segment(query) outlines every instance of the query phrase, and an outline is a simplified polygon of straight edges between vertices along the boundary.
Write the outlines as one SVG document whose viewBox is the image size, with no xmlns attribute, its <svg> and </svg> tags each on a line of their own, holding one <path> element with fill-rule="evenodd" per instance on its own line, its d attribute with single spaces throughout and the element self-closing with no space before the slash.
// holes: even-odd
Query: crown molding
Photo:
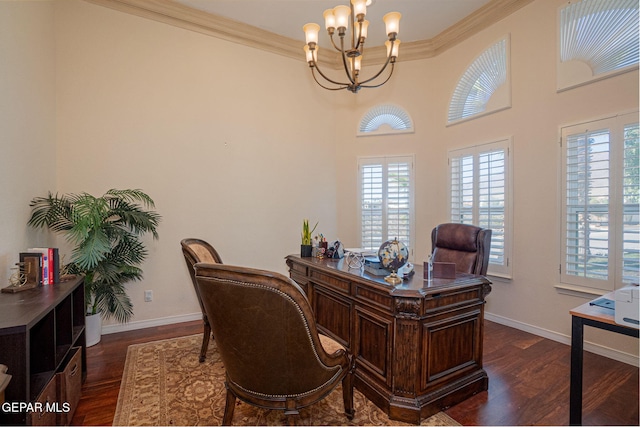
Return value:
<svg viewBox="0 0 640 427">
<path fill-rule="evenodd" d="M 232 42 L 274 53 L 296 59 L 304 59 L 303 42 L 286 37 L 224 17 L 200 11 L 170 0 L 84 0 L 88 2 L 131 14 L 211 36 Z"/>
<path fill-rule="evenodd" d="M 259 49 L 294 59 L 304 61 L 303 42 L 283 36 L 221 16 L 197 10 L 171 0 L 85 0 L 85 1 L 106 7 L 204 34 L 231 42 Z M 403 43 L 398 62 L 417 60 L 434 57 L 496 23 L 535 0 L 493 0 L 457 23 L 446 29 L 432 39 Z M 318 61 L 322 67 L 337 69 L 342 68 L 342 60 L 339 54 L 321 49 Z M 383 64 L 386 60 L 386 48 L 382 46 L 367 49 L 366 59 L 362 62 L 364 66 Z"/>
</svg>

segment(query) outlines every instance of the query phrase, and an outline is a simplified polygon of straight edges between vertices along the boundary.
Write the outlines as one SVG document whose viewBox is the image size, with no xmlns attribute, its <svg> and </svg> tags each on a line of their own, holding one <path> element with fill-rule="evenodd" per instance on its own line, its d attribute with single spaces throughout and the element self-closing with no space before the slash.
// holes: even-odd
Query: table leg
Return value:
<svg viewBox="0 0 640 427">
<path fill-rule="evenodd" d="M 582 404 L 583 382 L 583 344 L 584 326 L 582 318 L 577 316 L 572 316 L 571 349 L 570 387 L 570 407 L 569 405 L 570 416 L 569 425 L 582 425 Z"/>
</svg>

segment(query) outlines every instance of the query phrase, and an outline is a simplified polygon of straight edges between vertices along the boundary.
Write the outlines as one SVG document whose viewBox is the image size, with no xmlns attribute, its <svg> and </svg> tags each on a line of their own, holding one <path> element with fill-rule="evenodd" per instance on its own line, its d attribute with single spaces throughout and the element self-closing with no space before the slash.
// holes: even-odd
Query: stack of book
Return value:
<svg viewBox="0 0 640 427">
<path fill-rule="evenodd" d="M 389 271 L 382 267 L 381 263 L 378 257 L 365 257 L 364 270 L 369 273 L 374 275 L 381 276 L 385 276 L 389 274 Z"/>
<path fill-rule="evenodd" d="M 37 260 L 37 266 L 36 271 L 32 271 L 26 272 L 27 276 L 31 278 L 29 282 L 38 284 L 39 285 L 51 285 L 60 282 L 60 269 L 59 252 L 58 248 L 28 248 L 27 251 L 19 254 L 19 259 L 20 263 L 25 263 L 28 258 L 35 259 Z"/>
</svg>

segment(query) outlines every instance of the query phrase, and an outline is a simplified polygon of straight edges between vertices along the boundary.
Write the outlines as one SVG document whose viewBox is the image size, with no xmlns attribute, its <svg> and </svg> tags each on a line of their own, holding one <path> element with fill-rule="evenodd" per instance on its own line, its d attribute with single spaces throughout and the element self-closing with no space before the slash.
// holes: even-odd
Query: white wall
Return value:
<svg viewBox="0 0 640 427">
<path fill-rule="evenodd" d="M 224 262 L 287 272 L 284 256 L 299 251 L 302 218 L 320 222 L 319 229 L 332 236 L 336 227 L 333 129 L 322 124 L 333 122 L 331 107 L 309 82 L 307 64 L 80 1 L 57 2 L 57 88 L 58 189 L 62 192 L 87 191 L 98 195 L 111 188 L 142 188 L 153 198 L 162 217 L 159 241 L 148 241 L 150 256 L 144 267 L 144 281 L 127 286 L 136 311 L 133 323 L 195 313 L 199 310 L 180 248 L 179 240 L 189 237 L 204 238 L 216 247 Z M 143 303 L 143 290 L 154 290 L 154 302 Z"/>
<path fill-rule="evenodd" d="M 53 4 L 47 1 L 29 2 L 5 1 L 0 3 L 0 220 L 0 287 L 5 287 L 20 252 L 31 246 L 45 246 L 54 240 L 46 233 L 27 229 L 26 223 L 30 214 L 29 203 L 34 196 L 46 194 L 47 188 L 55 189 L 56 169 L 55 146 L 55 52 L 54 47 Z"/>
<path fill-rule="evenodd" d="M 416 261 L 420 263 L 431 248 L 430 231 L 437 223 L 448 222 L 447 170 L 447 150 L 511 137 L 513 141 L 514 234 L 513 281 L 494 280 L 492 293 L 488 296 L 486 310 L 496 320 L 567 341 L 570 334 L 570 309 L 586 302 L 584 298 L 559 294 L 553 286 L 558 284 L 559 246 L 559 127 L 638 108 L 638 71 L 632 72 L 565 92 L 556 93 L 556 9 L 567 2 L 543 0 L 534 2 L 477 35 L 435 58 L 399 64 L 392 84 L 374 94 L 362 94 L 352 108 L 345 108 L 345 125 L 338 129 L 338 138 L 345 149 L 337 163 L 339 178 L 343 184 L 338 191 L 339 233 L 351 245 L 358 245 L 356 174 L 356 160 L 358 156 L 388 154 L 416 154 Z M 460 77 L 476 56 L 506 34 L 511 34 L 512 108 L 446 128 L 446 115 L 451 95 Z M 366 111 L 380 102 L 394 103 L 406 109 L 415 121 L 416 134 L 355 138 L 355 126 Z M 628 354 L 631 360 L 639 354 L 637 340 L 587 328 L 586 339 L 606 349 L 612 349 Z"/>
</svg>

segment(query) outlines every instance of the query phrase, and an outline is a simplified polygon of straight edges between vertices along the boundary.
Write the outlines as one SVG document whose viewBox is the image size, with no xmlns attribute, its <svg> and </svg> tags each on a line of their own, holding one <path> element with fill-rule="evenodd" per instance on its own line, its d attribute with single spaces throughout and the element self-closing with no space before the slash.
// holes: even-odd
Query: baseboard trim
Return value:
<svg viewBox="0 0 640 427">
<path fill-rule="evenodd" d="M 539 336 L 568 345 L 572 344 L 570 336 L 562 334 L 542 328 L 490 313 L 485 312 L 485 319 Z M 632 354 L 620 351 L 615 349 L 586 341 L 584 343 L 584 350 L 640 368 L 640 358 Z"/>
<path fill-rule="evenodd" d="M 140 321 L 134 321 L 122 324 L 104 325 L 102 328 L 102 334 L 104 335 L 147 328 L 168 325 L 178 323 L 187 322 L 195 320 L 202 320 L 202 312 L 197 312 L 197 313 L 153 319 Z"/>
<path fill-rule="evenodd" d="M 129 322 L 125 324 L 121 324 L 107 325 L 102 327 L 102 334 L 109 334 L 172 324 L 197 320 L 202 319 L 202 314 L 198 311 L 197 313 L 146 320 Z M 487 312 L 485 312 L 485 319 L 490 321 L 517 329 L 558 342 L 569 345 L 571 340 L 569 336 L 528 324 Z M 633 366 L 640 367 L 640 359 L 634 355 L 597 344 L 586 341 L 583 346 L 585 350 L 602 356 L 628 364 Z"/>
</svg>

